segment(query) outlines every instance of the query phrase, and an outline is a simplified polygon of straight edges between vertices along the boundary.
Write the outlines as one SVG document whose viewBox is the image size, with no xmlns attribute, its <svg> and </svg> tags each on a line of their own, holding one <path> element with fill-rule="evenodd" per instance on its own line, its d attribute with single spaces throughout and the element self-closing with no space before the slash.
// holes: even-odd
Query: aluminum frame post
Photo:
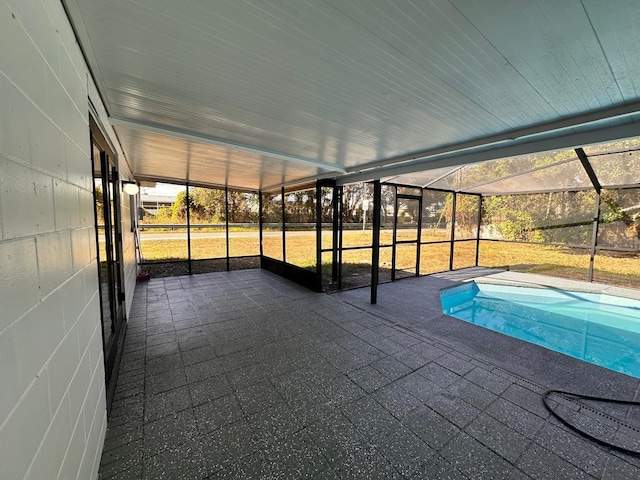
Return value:
<svg viewBox="0 0 640 480">
<path fill-rule="evenodd" d="M 452 210 L 452 214 L 451 235 L 450 256 L 449 267 L 449 271 L 453 270 L 454 261 L 455 231 L 456 218 L 457 198 L 457 193 L 453 191 Z"/>
<path fill-rule="evenodd" d="M 339 186 L 339 216 L 338 221 L 339 225 L 338 240 L 338 289 L 341 290 L 342 288 L 342 281 L 343 277 L 342 273 L 343 245 L 343 223 L 344 207 L 343 209 L 344 193 L 343 186 Z"/>
<path fill-rule="evenodd" d="M 281 217 L 282 223 L 282 260 L 283 264 L 287 263 L 286 262 L 286 224 L 285 201 L 285 189 L 283 185 L 281 188 L 281 211 L 282 219 Z"/>
<path fill-rule="evenodd" d="M 339 216 L 338 207 L 338 189 L 341 187 L 333 186 L 332 209 L 332 278 L 332 282 L 336 282 L 338 279 L 338 251 L 339 221 L 338 214 Z"/>
<path fill-rule="evenodd" d="M 373 182 L 374 188 L 374 197 L 373 201 L 374 205 L 373 220 L 373 233 L 372 255 L 371 288 L 371 293 L 370 304 L 377 304 L 377 292 L 379 277 L 379 250 L 380 246 L 381 206 L 381 185 L 380 180 L 376 180 Z"/>
<path fill-rule="evenodd" d="M 599 231 L 599 219 L 601 211 L 601 193 L 598 192 L 596 195 L 596 206 L 594 215 L 594 219 L 592 233 L 592 238 L 590 252 L 590 259 L 588 277 L 588 282 L 593 282 L 593 278 L 596 252 L 598 235 Z"/>
<path fill-rule="evenodd" d="M 601 195 L 602 187 L 592 166 L 586 154 L 582 148 L 576 148 L 575 152 L 588 176 L 591 181 L 596 192 L 596 206 L 594 215 L 590 256 L 590 260 L 588 276 L 588 281 L 593 283 L 593 276 L 599 226 L 599 221 L 601 205 Z"/>
<path fill-rule="evenodd" d="M 188 274 L 191 275 L 193 274 L 192 270 L 191 249 L 191 236 L 190 213 L 190 206 L 191 208 L 189 183 L 186 183 L 186 206 L 187 228 L 187 239 L 188 261 Z"/>
<path fill-rule="evenodd" d="M 316 183 L 316 285 L 317 291 L 322 291 L 322 198 L 322 187 L 319 179 Z"/>
<path fill-rule="evenodd" d="M 394 185 L 394 218 L 392 240 L 392 254 L 391 277 L 391 282 L 395 281 L 396 263 L 397 243 L 397 232 L 398 210 L 398 190 L 396 185 Z"/>
<path fill-rule="evenodd" d="M 419 201 L 418 227 L 417 237 L 416 254 L 416 271 L 415 276 L 418 277 L 420 276 L 421 247 L 422 233 L 422 226 L 423 204 L 423 192 L 421 187 L 421 193 Z"/>
<path fill-rule="evenodd" d="M 263 252 L 263 199 L 263 195 L 262 191 L 258 191 L 258 204 L 259 216 L 258 220 L 259 230 L 259 248 L 261 260 L 262 262 Z"/>
<path fill-rule="evenodd" d="M 476 268 L 479 263 L 480 236 L 481 228 L 482 214 L 483 196 L 479 194 L 478 199 L 478 205 L 477 228 L 476 244 L 475 263 Z"/>
<path fill-rule="evenodd" d="M 225 186 L 225 220 L 226 236 L 225 234 L 226 240 L 226 270 L 230 272 L 230 260 L 229 237 L 229 205 L 228 192 L 228 188 L 229 187 Z"/>
</svg>

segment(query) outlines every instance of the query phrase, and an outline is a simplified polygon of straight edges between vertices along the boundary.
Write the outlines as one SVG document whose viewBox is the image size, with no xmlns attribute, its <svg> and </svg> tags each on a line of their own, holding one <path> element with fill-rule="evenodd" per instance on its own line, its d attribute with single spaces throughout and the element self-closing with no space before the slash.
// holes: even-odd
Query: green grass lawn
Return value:
<svg viewBox="0 0 640 480">
<path fill-rule="evenodd" d="M 589 263 L 589 252 L 585 250 L 530 244 L 482 241 L 480 245 L 479 266 L 507 268 L 514 271 L 540 274 L 586 281 L 588 277 Z M 598 254 L 595 261 L 594 281 L 607 284 L 640 288 L 640 255 L 614 256 Z M 286 237 L 286 262 L 305 268 L 314 268 L 316 262 L 315 231 L 290 233 Z M 187 258 L 187 241 L 178 239 L 146 240 L 143 232 L 141 239 L 141 248 L 145 261 L 172 260 L 183 260 Z M 343 252 L 343 273 L 345 285 L 368 284 L 370 274 L 371 248 L 360 250 L 348 250 Z M 449 270 L 450 244 L 421 245 L 420 274 L 425 274 Z M 222 238 L 192 238 L 191 256 L 195 259 L 226 257 L 226 240 Z M 415 274 L 416 254 L 415 243 L 405 245 L 399 245 L 396 254 L 397 277 Z M 259 255 L 259 237 L 257 233 L 230 239 L 230 256 Z M 476 241 L 456 243 L 454 257 L 454 269 L 475 265 Z M 343 238 L 343 247 L 370 246 L 372 239 L 371 231 L 345 230 Z M 263 248 L 265 255 L 282 260 L 282 243 L 280 235 L 274 232 L 263 236 Z M 390 279 L 392 248 L 383 246 L 380 252 L 381 282 Z M 447 240 L 442 235 L 431 234 L 424 231 L 421 241 L 432 241 Z M 392 231 L 384 229 L 381 233 L 381 245 L 390 244 L 392 240 Z M 416 240 L 415 232 L 398 231 L 398 239 Z M 331 254 L 324 253 L 323 260 L 325 275 L 330 273 Z M 331 232 L 325 231 L 322 238 L 323 248 L 331 248 Z"/>
</svg>

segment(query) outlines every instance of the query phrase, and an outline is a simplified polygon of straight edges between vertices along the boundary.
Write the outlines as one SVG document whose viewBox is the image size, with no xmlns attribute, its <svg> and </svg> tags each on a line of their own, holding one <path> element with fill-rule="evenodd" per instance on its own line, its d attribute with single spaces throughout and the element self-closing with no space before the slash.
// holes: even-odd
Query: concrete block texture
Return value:
<svg viewBox="0 0 640 480">
<path fill-rule="evenodd" d="M 99 284 L 94 231 L 93 185 L 89 135 L 89 96 L 100 112 L 104 112 L 94 86 L 87 86 L 88 71 L 61 2 L 49 0 L 0 0 L 0 97 L 3 101 L 0 122 L 0 385 L 0 479 L 96 479 L 106 428 L 105 380 L 101 336 Z"/>
</svg>

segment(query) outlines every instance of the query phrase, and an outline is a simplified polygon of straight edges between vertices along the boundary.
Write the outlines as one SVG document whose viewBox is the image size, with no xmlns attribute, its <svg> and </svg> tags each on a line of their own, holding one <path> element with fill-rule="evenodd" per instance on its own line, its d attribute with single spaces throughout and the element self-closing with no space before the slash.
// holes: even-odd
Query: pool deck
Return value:
<svg viewBox="0 0 640 480">
<path fill-rule="evenodd" d="M 333 479 L 369 478 L 454 479 L 554 479 L 561 478 L 640 479 L 640 458 L 596 444 L 561 425 L 542 405 L 541 394 L 550 388 L 636 400 L 640 400 L 640 380 L 614 372 L 442 315 L 438 290 L 478 277 L 486 281 L 529 282 L 563 288 L 575 288 L 574 282 L 486 269 L 467 270 L 404 280 L 379 286 L 378 305 L 369 305 L 369 288 L 318 295 L 265 271 L 257 270 L 156 279 L 137 287 L 113 410 L 110 418 L 100 472 L 100 479 L 310 478 Z M 603 437 L 640 451 L 640 407 L 604 409 L 598 404 L 584 405 L 558 397 L 554 408 L 587 427 L 598 421 Z M 608 288 L 606 294 L 634 296 L 640 292 Z M 611 417 L 581 415 L 581 406 L 588 412 L 602 411 Z M 591 289 L 592 285 L 579 283 L 576 288 Z"/>
</svg>

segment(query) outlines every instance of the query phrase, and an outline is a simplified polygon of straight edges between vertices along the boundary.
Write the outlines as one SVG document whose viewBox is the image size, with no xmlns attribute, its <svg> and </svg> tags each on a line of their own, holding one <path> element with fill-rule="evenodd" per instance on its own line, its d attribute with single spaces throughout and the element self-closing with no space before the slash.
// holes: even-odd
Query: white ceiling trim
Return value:
<svg viewBox="0 0 640 480">
<path fill-rule="evenodd" d="M 353 173 L 358 174 L 366 174 L 370 170 L 395 166 L 410 162 L 419 161 L 447 154 L 455 154 L 464 153 L 469 150 L 493 147 L 495 149 L 508 142 L 532 143 L 531 138 L 538 136 L 557 134 L 574 128 L 611 120 L 629 117 L 640 113 L 640 102 L 634 102 L 612 108 L 589 112 L 576 116 L 516 130 L 474 140 L 455 144 L 439 148 L 409 154 L 384 160 L 371 162 L 363 165 Z"/>
<path fill-rule="evenodd" d="M 255 155 L 274 158 L 290 162 L 312 166 L 321 169 L 344 174 L 346 170 L 333 164 L 307 159 L 297 157 L 276 152 L 268 151 L 231 143 L 208 137 L 164 128 L 141 122 L 135 122 L 110 116 L 110 123 L 114 126 L 123 127 L 141 131 L 149 132 L 180 139 L 244 152 Z"/>
<path fill-rule="evenodd" d="M 177 185 L 189 185 L 189 187 L 200 188 L 198 187 L 224 190 L 226 188 L 234 191 L 250 193 L 259 193 L 261 190 L 232 185 L 227 185 L 220 183 L 198 182 L 190 182 L 184 179 L 179 179 L 155 175 L 136 175 L 135 178 L 140 182 L 147 182 L 155 184 L 158 183 L 167 183 Z"/>
<path fill-rule="evenodd" d="M 533 153 L 563 149 L 604 142 L 640 136 L 640 123 L 632 123 L 594 130 L 583 131 L 550 138 L 546 137 L 524 142 L 506 145 L 480 151 L 462 152 L 456 152 L 420 157 L 409 163 L 395 164 L 384 167 L 380 167 L 356 174 L 343 176 L 337 179 L 337 185 L 344 185 L 359 182 L 364 182 L 431 169 L 469 164 L 502 158 L 518 156 Z"/>
</svg>

